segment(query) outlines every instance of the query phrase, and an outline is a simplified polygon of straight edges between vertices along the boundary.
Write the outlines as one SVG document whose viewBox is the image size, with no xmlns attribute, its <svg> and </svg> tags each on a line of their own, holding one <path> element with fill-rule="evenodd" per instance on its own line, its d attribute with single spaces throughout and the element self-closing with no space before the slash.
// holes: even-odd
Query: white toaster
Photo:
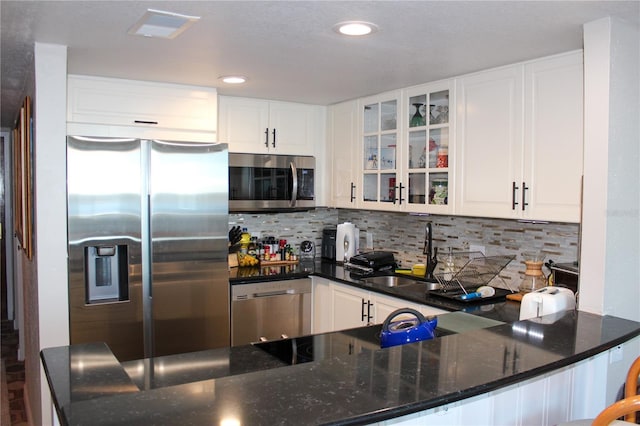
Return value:
<svg viewBox="0 0 640 426">
<path fill-rule="evenodd" d="M 520 313 L 520 320 L 538 317 L 568 310 L 575 309 L 575 297 L 573 292 L 566 288 L 553 286 L 549 286 L 524 295 L 521 302 Z"/>
</svg>

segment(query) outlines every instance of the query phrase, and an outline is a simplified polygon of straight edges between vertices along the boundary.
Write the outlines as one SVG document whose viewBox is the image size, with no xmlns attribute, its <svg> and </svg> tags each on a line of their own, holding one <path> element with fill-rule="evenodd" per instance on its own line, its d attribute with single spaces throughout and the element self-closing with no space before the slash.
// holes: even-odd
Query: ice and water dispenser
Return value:
<svg viewBox="0 0 640 426">
<path fill-rule="evenodd" d="M 102 245 L 98 246 L 91 246 L 85 247 L 85 269 L 86 303 L 89 304 L 129 300 L 128 287 L 128 266 L 127 245 Z"/>
</svg>

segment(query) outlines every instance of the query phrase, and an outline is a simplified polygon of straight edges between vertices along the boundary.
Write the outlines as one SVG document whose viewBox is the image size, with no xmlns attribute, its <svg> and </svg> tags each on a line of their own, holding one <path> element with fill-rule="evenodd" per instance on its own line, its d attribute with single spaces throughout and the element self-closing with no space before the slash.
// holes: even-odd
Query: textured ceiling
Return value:
<svg viewBox="0 0 640 426">
<path fill-rule="evenodd" d="M 221 94 L 267 98 L 319 104 L 327 104 L 471 72 L 482 69 L 575 49 L 582 48 L 582 24 L 606 16 L 612 16 L 640 26 L 640 1 L 291 1 L 14 1 L 0 0 L 1 34 L 1 127 L 11 127 L 27 86 L 32 78 L 33 42 L 68 45 L 68 71 L 72 73 L 215 86 Z M 153 39 L 128 35 L 127 31 L 150 8 L 200 16 L 200 21 L 174 40 Z M 349 39 L 338 36 L 331 29 L 336 22 L 354 19 L 372 21 L 380 27 L 378 33 L 363 39 Z M 223 87 L 217 77 L 226 74 L 241 74 L 249 77 L 249 83 L 239 87 Z"/>
</svg>

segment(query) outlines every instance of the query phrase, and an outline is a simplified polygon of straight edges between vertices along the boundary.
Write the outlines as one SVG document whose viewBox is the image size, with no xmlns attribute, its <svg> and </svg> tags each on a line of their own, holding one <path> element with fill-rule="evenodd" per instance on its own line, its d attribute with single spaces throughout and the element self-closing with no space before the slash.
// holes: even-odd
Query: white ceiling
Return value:
<svg viewBox="0 0 640 426">
<path fill-rule="evenodd" d="M 68 45 L 68 72 L 73 73 L 201 85 L 218 87 L 221 94 L 327 104 L 533 58 L 582 48 L 582 24 L 606 16 L 613 16 L 640 27 L 640 1 L 253 1 L 1 1 L 1 126 L 11 128 L 32 68 L 34 42 Z M 172 41 L 127 35 L 127 31 L 149 8 L 200 16 L 201 20 Z M 337 22 L 354 19 L 370 21 L 380 26 L 377 34 L 361 39 L 339 37 L 332 29 Z M 251 80 L 243 86 L 223 87 L 217 77 L 226 74 L 244 74 Z"/>
</svg>

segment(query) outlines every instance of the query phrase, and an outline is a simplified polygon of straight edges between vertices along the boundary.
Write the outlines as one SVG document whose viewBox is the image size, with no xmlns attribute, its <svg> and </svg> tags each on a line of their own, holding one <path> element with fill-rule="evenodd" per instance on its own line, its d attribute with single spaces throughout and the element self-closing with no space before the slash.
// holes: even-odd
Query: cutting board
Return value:
<svg viewBox="0 0 640 426">
<path fill-rule="evenodd" d="M 515 301 L 520 302 L 521 302 L 524 295 L 520 293 L 513 293 L 515 294 L 510 294 L 506 296 L 506 299 Z"/>
</svg>

